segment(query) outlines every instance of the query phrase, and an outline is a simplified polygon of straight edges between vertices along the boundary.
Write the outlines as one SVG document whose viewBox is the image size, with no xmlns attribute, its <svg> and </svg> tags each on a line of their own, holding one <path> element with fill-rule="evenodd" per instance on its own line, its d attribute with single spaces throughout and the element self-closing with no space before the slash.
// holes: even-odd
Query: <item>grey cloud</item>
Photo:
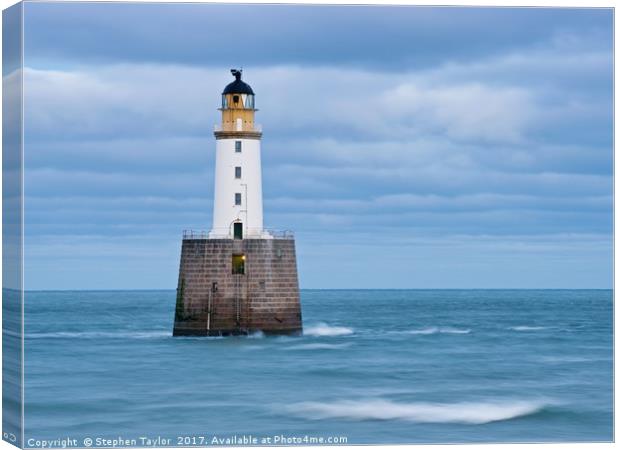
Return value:
<svg viewBox="0 0 620 450">
<path fill-rule="evenodd" d="M 280 64 L 327 65 L 346 67 L 381 68 L 396 71 L 402 68 L 428 67 L 447 61 L 465 61 L 491 55 L 503 54 L 519 47 L 535 48 L 540 43 L 551 39 L 567 42 L 566 36 L 579 32 L 593 37 L 594 44 L 611 48 L 612 9 L 559 8 L 401 7 L 308 5 L 145 4 L 33 2 L 26 5 L 26 49 L 29 60 L 50 63 L 60 60 L 74 63 L 110 63 L 131 61 L 145 63 L 178 63 L 195 65 L 246 64 L 268 66 Z M 232 20 L 239 24 L 231 34 L 229 25 Z"/>
<path fill-rule="evenodd" d="M 386 38 L 377 39 L 379 11 L 368 9 L 356 19 L 356 26 L 373 25 L 356 52 L 348 53 L 353 39 L 331 29 L 318 37 L 315 25 L 325 18 L 311 8 L 294 10 L 274 7 L 253 23 L 258 46 L 247 57 L 244 76 L 257 93 L 258 121 L 264 124 L 263 163 L 266 225 L 297 230 L 303 287 L 344 287 L 356 285 L 362 273 L 371 287 L 400 287 L 408 272 L 416 272 L 415 287 L 520 286 L 557 287 L 566 279 L 580 287 L 609 286 L 612 220 L 612 62 L 609 13 L 509 11 L 513 22 L 498 21 L 504 11 L 484 10 L 453 17 L 430 9 L 383 16 L 394 24 Z M 92 281 L 88 287 L 125 287 L 127 267 L 133 267 L 134 287 L 173 287 L 182 228 L 209 228 L 213 182 L 213 125 L 218 122 L 219 93 L 229 79 L 228 64 L 237 64 L 211 48 L 210 40 L 186 40 L 192 27 L 207 20 L 213 37 L 232 7 L 167 9 L 157 6 L 121 5 L 126 15 L 110 14 L 107 5 L 92 5 L 103 14 L 94 21 L 91 9 L 73 8 L 86 22 L 69 22 L 59 13 L 65 6 L 28 5 L 31 23 L 47 26 L 29 37 L 26 62 L 26 164 L 27 246 L 33 280 L 45 280 L 57 287 L 70 287 L 72 281 L 54 268 L 59 260 L 68 272 Z M 171 23 L 188 20 L 188 28 L 172 31 L 162 43 L 152 32 L 164 9 Z M 284 25 L 291 42 L 276 42 L 265 25 L 278 16 L 291 18 Z M 113 24 L 120 32 L 116 46 L 102 40 Z M 347 8 L 335 8 L 327 23 L 340 23 Z M 395 41 L 412 43 L 403 54 L 388 46 Z M 88 267 L 86 255 L 101 255 L 97 268 Z M 245 31 L 231 42 L 232 48 L 248 41 Z M 337 254 L 348 254 L 346 266 L 336 266 Z M 132 23 L 138 13 L 158 20 Z M 43 44 L 48 33 L 55 33 L 56 44 Z M 342 275 L 336 282 L 325 277 L 337 270 Z M 453 35 L 437 32 L 444 28 L 453 30 Z M 294 55 L 290 43 L 301 46 Z M 247 7 L 243 17 L 253 19 Z"/>
</svg>

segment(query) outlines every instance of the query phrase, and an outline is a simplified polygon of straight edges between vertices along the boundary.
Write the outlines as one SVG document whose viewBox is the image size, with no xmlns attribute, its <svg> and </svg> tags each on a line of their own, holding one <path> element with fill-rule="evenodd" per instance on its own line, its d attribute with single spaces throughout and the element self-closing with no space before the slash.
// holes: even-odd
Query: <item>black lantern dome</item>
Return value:
<svg viewBox="0 0 620 450">
<path fill-rule="evenodd" d="M 242 70 L 231 69 L 231 74 L 235 77 L 235 81 L 232 82 L 227 85 L 221 95 L 232 94 L 243 94 L 254 95 L 252 88 L 246 83 L 241 80 Z"/>
</svg>

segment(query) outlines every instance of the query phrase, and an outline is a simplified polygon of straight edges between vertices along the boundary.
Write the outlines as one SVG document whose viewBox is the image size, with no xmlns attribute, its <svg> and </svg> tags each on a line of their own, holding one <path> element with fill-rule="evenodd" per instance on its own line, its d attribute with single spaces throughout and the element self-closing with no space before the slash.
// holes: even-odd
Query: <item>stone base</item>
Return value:
<svg viewBox="0 0 620 450">
<path fill-rule="evenodd" d="M 251 334 L 259 331 L 268 334 L 300 334 L 302 330 L 301 312 L 294 238 L 277 239 L 183 239 L 181 257 L 173 336 L 206 336 Z M 243 274 L 233 274 L 233 255 L 245 255 Z"/>
</svg>

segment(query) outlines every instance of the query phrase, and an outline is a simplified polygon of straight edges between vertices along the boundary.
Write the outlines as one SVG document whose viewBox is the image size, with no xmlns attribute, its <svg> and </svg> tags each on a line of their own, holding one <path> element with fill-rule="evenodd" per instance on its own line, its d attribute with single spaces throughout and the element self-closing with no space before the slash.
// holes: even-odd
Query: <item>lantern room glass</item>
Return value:
<svg viewBox="0 0 620 450">
<path fill-rule="evenodd" d="M 255 102 L 254 95 L 248 94 L 249 95 L 239 96 L 237 97 L 241 98 L 245 97 L 243 101 L 242 106 L 244 109 L 254 109 L 255 107 Z M 222 97 L 222 109 L 227 109 L 230 107 L 228 101 L 227 96 L 223 94 Z M 238 103 L 234 105 L 237 107 L 240 105 Z"/>
<path fill-rule="evenodd" d="M 248 94 L 246 97 L 245 104 L 245 108 L 248 109 L 254 109 L 254 95 Z"/>
</svg>

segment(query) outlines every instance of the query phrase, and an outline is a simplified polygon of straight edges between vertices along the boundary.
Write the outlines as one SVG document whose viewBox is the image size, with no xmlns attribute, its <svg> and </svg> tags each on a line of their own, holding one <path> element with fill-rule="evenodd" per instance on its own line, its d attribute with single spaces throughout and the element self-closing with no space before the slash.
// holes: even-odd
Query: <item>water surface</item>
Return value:
<svg viewBox="0 0 620 450">
<path fill-rule="evenodd" d="M 175 301 L 175 291 L 111 291 L 29 292 L 26 296 L 26 409 L 26 440 L 59 438 L 166 436 L 174 440 L 181 435 L 346 436 L 349 444 L 392 443 L 607 441 L 612 439 L 612 290 L 302 290 L 304 337 L 283 337 L 171 338 Z"/>
</svg>

